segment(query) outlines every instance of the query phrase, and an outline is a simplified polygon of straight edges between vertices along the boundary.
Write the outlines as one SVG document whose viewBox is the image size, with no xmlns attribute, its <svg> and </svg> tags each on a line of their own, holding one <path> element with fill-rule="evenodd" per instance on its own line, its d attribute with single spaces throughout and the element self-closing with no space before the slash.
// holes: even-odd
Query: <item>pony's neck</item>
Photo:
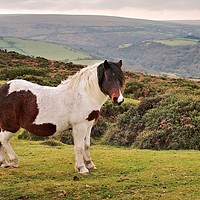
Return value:
<svg viewBox="0 0 200 200">
<path fill-rule="evenodd" d="M 95 64 L 95 65 L 84 68 L 78 72 L 73 76 L 62 82 L 59 86 L 66 88 L 66 85 L 69 90 L 69 87 L 72 91 L 80 93 L 88 99 L 88 101 L 92 101 L 96 106 L 100 108 L 105 102 L 108 98 L 109 97 L 102 93 L 102 91 L 101 91 L 98 83 L 97 68 L 99 64 Z"/>
<path fill-rule="evenodd" d="M 99 86 L 97 72 L 97 66 L 93 66 L 95 67 L 91 68 L 91 72 L 89 69 L 88 74 L 86 72 L 87 82 L 85 85 L 84 89 L 90 99 L 90 101 L 92 101 L 97 104 L 100 108 L 105 102 L 108 98 L 108 96 L 104 94 L 103 93 L 100 88 Z"/>
</svg>

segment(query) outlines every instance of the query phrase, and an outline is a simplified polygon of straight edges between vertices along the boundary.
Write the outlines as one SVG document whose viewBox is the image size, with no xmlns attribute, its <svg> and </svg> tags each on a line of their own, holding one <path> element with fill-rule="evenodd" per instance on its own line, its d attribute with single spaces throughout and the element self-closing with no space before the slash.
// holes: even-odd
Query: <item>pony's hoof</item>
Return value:
<svg viewBox="0 0 200 200">
<path fill-rule="evenodd" d="M 89 174 L 89 170 L 84 166 L 78 167 L 76 165 L 76 169 L 80 174 L 85 175 Z"/>
<path fill-rule="evenodd" d="M 91 169 L 97 169 L 94 163 L 91 161 L 91 162 L 87 164 L 87 168 L 90 170 Z"/>
<path fill-rule="evenodd" d="M 96 170 L 98 168 L 94 165 L 92 166 L 91 166 L 86 167 L 90 170 Z"/>
<path fill-rule="evenodd" d="M 79 173 L 82 175 L 87 176 L 91 173 L 87 172 L 83 172 L 85 173 Z"/>
<path fill-rule="evenodd" d="M 83 175 L 88 175 L 89 173 L 89 171 L 86 167 L 83 171 L 83 169 L 78 172 Z"/>
<path fill-rule="evenodd" d="M 19 167 L 19 164 L 17 159 L 13 160 L 10 161 L 12 167 L 17 168 Z"/>
<path fill-rule="evenodd" d="M 2 164 L 1 167 L 4 168 L 9 168 L 11 166 L 9 165 Z"/>
<path fill-rule="evenodd" d="M 94 166 L 91 168 L 89 169 L 97 170 L 97 168 L 98 167 Z"/>
<path fill-rule="evenodd" d="M 0 167 L 2 168 L 6 168 L 10 167 L 10 164 L 5 160 L 2 162 L 0 162 Z"/>
<path fill-rule="evenodd" d="M 19 167 L 19 164 L 11 164 L 12 167 L 17 168 Z"/>
</svg>

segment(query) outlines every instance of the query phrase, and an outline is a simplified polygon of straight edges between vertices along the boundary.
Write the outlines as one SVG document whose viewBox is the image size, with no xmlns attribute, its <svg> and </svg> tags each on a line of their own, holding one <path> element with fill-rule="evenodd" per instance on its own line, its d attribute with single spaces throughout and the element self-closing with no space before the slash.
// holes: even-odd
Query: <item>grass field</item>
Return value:
<svg viewBox="0 0 200 200">
<path fill-rule="evenodd" d="M 19 53 L 27 55 L 36 57 L 38 56 L 53 60 L 71 61 L 71 62 L 79 60 L 80 63 L 82 59 L 83 60 L 86 60 L 91 59 L 91 56 L 79 51 L 74 50 L 64 46 L 57 44 L 39 41 L 10 37 L 4 37 L 0 39 L 0 48 L 5 49 L 9 51 L 15 51 Z"/>
<path fill-rule="evenodd" d="M 14 148 L 20 159 L 20 167 L 16 169 L 12 168 L 0 169 L 0 199 L 54 199 L 89 199 L 93 200 L 110 199 L 119 199 L 126 200 L 130 199 L 145 200 L 159 199 L 164 200 L 186 200 L 198 200 L 200 196 L 200 151 L 161 151 L 139 150 L 128 148 L 119 148 L 107 146 L 94 145 L 91 149 L 94 161 L 99 169 L 91 172 L 89 176 L 82 176 L 74 171 L 74 153 L 73 146 L 67 145 L 57 147 L 53 147 L 42 145 L 38 142 L 28 141 L 20 141 L 15 138 L 11 141 Z"/>
<path fill-rule="evenodd" d="M 102 60 L 77 60 L 73 61 L 74 64 L 78 64 L 87 65 L 93 65 L 93 64 L 102 62 Z"/>
<path fill-rule="evenodd" d="M 153 40 L 153 42 L 159 43 L 171 46 L 175 46 L 186 45 L 193 45 L 198 43 L 198 40 L 183 38 L 177 38 L 179 39 L 175 39 L 161 40 Z"/>
</svg>

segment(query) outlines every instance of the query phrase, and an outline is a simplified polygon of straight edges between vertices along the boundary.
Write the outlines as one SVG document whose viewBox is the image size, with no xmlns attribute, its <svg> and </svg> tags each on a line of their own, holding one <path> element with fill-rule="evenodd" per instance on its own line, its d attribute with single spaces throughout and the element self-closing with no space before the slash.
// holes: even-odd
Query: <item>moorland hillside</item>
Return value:
<svg viewBox="0 0 200 200">
<path fill-rule="evenodd" d="M 106 144 L 121 146 L 131 146 L 139 148 L 156 149 L 200 149 L 200 87 L 200 82 L 183 79 L 168 78 L 160 76 L 153 76 L 140 73 L 136 73 L 125 71 L 126 81 L 126 85 L 124 89 L 125 102 L 119 107 L 112 105 L 109 100 L 103 107 L 102 114 L 98 124 L 93 128 L 92 133 L 93 140 Z M 85 66 L 68 63 L 52 61 L 39 57 L 32 57 L 26 56 L 13 52 L 0 51 L 0 83 L 2 84 L 11 79 L 21 78 L 43 85 L 55 86 L 70 75 L 73 74 Z M 69 144 L 73 143 L 71 131 L 67 131 L 56 137 L 56 139 Z M 31 136 L 26 131 L 19 137 L 24 138 L 39 139 Z"/>
</svg>

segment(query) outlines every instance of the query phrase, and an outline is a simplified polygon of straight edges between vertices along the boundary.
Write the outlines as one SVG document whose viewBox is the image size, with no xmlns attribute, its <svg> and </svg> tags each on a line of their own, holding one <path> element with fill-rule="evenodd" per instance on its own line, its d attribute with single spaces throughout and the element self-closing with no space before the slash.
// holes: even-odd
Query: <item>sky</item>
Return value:
<svg viewBox="0 0 200 200">
<path fill-rule="evenodd" d="M 187 20 L 200 19 L 200 0 L 0 0 L 0 14 L 76 14 L 99 15 L 118 16 L 122 17 L 135 18 L 157 20 Z"/>
</svg>

